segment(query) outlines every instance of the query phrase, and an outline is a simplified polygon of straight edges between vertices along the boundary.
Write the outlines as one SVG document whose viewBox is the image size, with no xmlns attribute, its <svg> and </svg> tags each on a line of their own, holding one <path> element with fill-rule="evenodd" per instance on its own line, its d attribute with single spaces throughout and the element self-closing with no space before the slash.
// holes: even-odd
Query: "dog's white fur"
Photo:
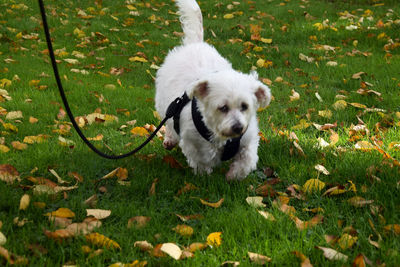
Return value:
<svg viewBox="0 0 400 267">
<path fill-rule="evenodd" d="M 155 103 L 158 112 L 163 118 L 170 103 L 186 91 L 190 99 L 196 97 L 199 110 L 203 117 L 204 123 L 213 133 L 212 142 L 205 140 L 197 131 L 192 120 L 191 105 L 187 104 L 181 112 L 180 123 L 180 136 L 174 131 L 172 119 L 167 122 L 163 146 L 170 150 L 178 143 L 187 159 L 189 165 L 197 172 L 210 174 L 214 166 L 218 165 L 226 141 L 243 133 L 240 143 L 239 151 L 235 156 L 226 175 L 227 180 L 244 179 L 256 166 L 258 159 L 257 152 L 259 141 L 256 113 L 258 107 L 264 107 L 269 104 L 271 96 L 269 88 L 258 80 L 258 75 L 254 72 L 246 74 L 233 70 L 231 64 L 217 52 L 215 48 L 203 41 L 203 27 L 201 10 L 195 0 L 176 0 L 184 33 L 183 45 L 171 50 L 157 73 Z"/>
</svg>

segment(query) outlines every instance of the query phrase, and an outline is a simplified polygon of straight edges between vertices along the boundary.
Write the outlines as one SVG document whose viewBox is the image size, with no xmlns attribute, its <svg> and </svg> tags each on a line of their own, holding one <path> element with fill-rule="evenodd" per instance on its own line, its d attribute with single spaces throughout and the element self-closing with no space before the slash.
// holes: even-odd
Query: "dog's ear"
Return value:
<svg viewBox="0 0 400 267">
<path fill-rule="evenodd" d="M 261 83 L 260 83 L 258 87 L 256 88 L 254 93 L 257 99 L 258 104 L 259 108 L 264 108 L 269 105 L 271 99 L 271 95 L 270 90 L 267 86 Z"/>
<path fill-rule="evenodd" d="M 208 81 L 202 80 L 204 81 L 198 81 L 192 84 L 188 90 L 187 91 L 188 96 L 191 100 L 194 96 L 195 97 L 199 99 L 202 99 L 209 94 L 209 86 Z"/>
</svg>

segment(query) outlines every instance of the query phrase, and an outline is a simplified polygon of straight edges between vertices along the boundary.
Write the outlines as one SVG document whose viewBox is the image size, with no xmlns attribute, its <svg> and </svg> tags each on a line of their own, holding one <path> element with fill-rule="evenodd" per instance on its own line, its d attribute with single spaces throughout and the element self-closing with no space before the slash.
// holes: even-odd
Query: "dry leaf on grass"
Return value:
<svg viewBox="0 0 400 267">
<path fill-rule="evenodd" d="M 153 250 L 153 245 L 147 241 L 146 240 L 144 241 L 137 241 L 134 243 L 134 247 L 138 247 L 141 251 L 149 251 Z"/>
<path fill-rule="evenodd" d="M 194 231 L 192 227 L 187 225 L 182 224 L 177 226 L 171 229 L 175 231 L 175 232 L 184 237 L 191 237 L 189 236 L 193 235 Z"/>
<path fill-rule="evenodd" d="M 163 252 L 170 256 L 176 260 L 178 260 L 181 258 L 182 252 L 182 251 L 176 244 L 172 243 L 166 243 L 162 244 L 161 248 L 160 248 L 162 252 Z"/>
<path fill-rule="evenodd" d="M 292 216 L 292 220 L 295 222 L 296 226 L 299 230 L 305 230 L 315 226 L 323 221 L 323 216 L 318 214 L 319 215 L 314 216 L 311 220 L 307 221 L 303 221 L 298 218 L 294 216 Z"/>
<path fill-rule="evenodd" d="M 186 222 L 190 220 L 199 220 L 204 219 L 204 216 L 201 214 L 185 215 L 175 214 L 178 218 L 184 222 Z"/>
<path fill-rule="evenodd" d="M 318 179 L 310 179 L 306 181 L 302 188 L 305 193 L 319 192 L 325 187 L 325 183 L 321 181 Z"/>
<path fill-rule="evenodd" d="M 347 261 L 348 257 L 348 256 L 341 253 L 333 249 L 324 247 L 317 246 L 315 247 L 321 250 L 322 250 L 325 257 L 326 258 L 330 260 L 345 261 L 343 262 Z"/>
<path fill-rule="evenodd" d="M 6 243 L 7 239 L 5 235 L 1 232 L 0 233 L 0 246 L 4 245 Z"/>
<path fill-rule="evenodd" d="M 20 202 L 19 209 L 22 210 L 26 210 L 28 208 L 30 201 L 30 195 L 26 194 L 25 194 L 21 197 Z"/>
<path fill-rule="evenodd" d="M 189 192 L 194 190 L 198 190 L 199 188 L 193 184 L 191 183 L 183 182 L 186 184 L 177 192 L 177 196 L 180 196 L 181 194 Z"/>
<path fill-rule="evenodd" d="M 138 229 L 145 227 L 147 224 L 151 219 L 150 217 L 142 216 L 136 216 L 134 217 L 133 217 L 128 220 L 128 224 L 127 227 L 129 228 L 134 227 Z"/>
<path fill-rule="evenodd" d="M 251 206 L 256 208 L 265 207 L 267 207 L 265 206 L 267 205 L 262 202 L 263 201 L 263 197 L 259 196 L 256 196 L 252 197 L 248 197 L 246 198 L 246 202 Z"/>
<path fill-rule="evenodd" d="M 292 254 L 294 254 L 297 258 L 301 260 L 301 267 L 311 267 L 313 266 L 310 261 L 309 258 L 308 258 L 302 253 L 298 251 L 293 251 Z"/>
<path fill-rule="evenodd" d="M 235 267 L 240 266 L 240 262 L 236 261 L 226 261 L 222 263 L 221 262 L 221 266 L 230 266 Z"/>
<path fill-rule="evenodd" d="M 363 207 L 367 205 L 371 204 L 375 201 L 373 200 L 367 200 L 362 197 L 358 196 L 356 196 L 347 200 L 347 202 L 351 204 L 352 206 L 357 207 Z"/>
<path fill-rule="evenodd" d="M 258 210 L 258 213 L 263 216 L 266 220 L 271 221 L 276 221 L 275 217 L 270 213 L 265 211 L 262 211 Z"/>
<path fill-rule="evenodd" d="M 55 211 L 48 213 L 45 214 L 45 216 L 51 216 L 65 218 L 71 218 L 75 217 L 75 213 L 70 210 L 71 209 L 65 208 L 60 208 Z"/>
<path fill-rule="evenodd" d="M 121 249 L 120 245 L 116 242 L 101 234 L 97 233 L 90 233 L 92 234 L 87 234 L 85 237 L 87 241 L 88 242 L 92 244 L 97 246 L 109 248 L 114 249 Z"/>
<path fill-rule="evenodd" d="M 219 208 L 222 204 L 224 202 L 224 198 L 222 198 L 218 201 L 214 203 L 208 202 L 200 198 L 200 202 L 204 205 L 215 208 Z"/>
<path fill-rule="evenodd" d="M 111 210 L 93 209 L 86 209 L 87 215 L 88 216 L 92 216 L 99 220 L 109 217 L 111 214 Z"/>
<path fill-rule="evenodd" d="M 208 247 L 208 244 L 206 243 L 195 242 L 195 243 L 190 244 L 188 248 L 189 251 L 193 253 L 196 251 L 201 250 L 203 250 Z"/>
<path fill-rule="evenodd" d="M 221 238 L 222 232 L 216 232 L 209 234 L 207 237 L 207 244 L 212 247 L 219 247 L 221 245 L 222 241 L 222 236 Z"/>
<path fill-rule="evenodd" d="M 7 183 L 11 184 L 16 181 L 18 182 L 22 181 L 21 180 L 19 176 L 19 173 L 12 165 L 8 164 L 1 164 L 0 167 L 0 180 L 1 180 Z"/>
<path fill-rule="evenodd" d="M 344 233 L 337 241 L 337 243 L 342 250 L 345 250 L 352 247 L 357 241 L 358 237 L 350 235 L 351 234 Z"/>
<path fill-rule="evenodd" d="M 268 257 L 263 255 L 251 252 L 248 252 L 248 255 L 251 262 L 258 265 L 264 265 L 271 261 L 271 258 Z"/>
</svg>

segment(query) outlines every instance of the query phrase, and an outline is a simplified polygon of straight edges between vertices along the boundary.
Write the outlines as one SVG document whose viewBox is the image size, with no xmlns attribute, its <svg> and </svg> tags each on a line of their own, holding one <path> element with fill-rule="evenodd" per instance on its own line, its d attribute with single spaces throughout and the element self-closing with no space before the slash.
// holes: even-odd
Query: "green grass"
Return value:
<svg viewBox="0 0 400 267">
<path fill-rule="evenodd" d="M 351 0 L 334 1 L 298 0 L 242 1 L 228 10 L 229 1 L 201 1 L 207 42 L 211 43 L 239 70 L 246 72 L 256 68 L 261 78 L 269 78 L 274 99 L 269 108 L 259 113 L 260 129 L 269 141 L 260 143 L 258 169 L 242 182 L 229 184 L 224 179 L 229 164 L 223 164 L 209 176 L 198 176 L 188 167 L 180 150 L 165 151 L 157 138 L 137 155 L 118 161 L 106 160 L 89 151 L 72 128 L 64 137 L 75 142 L 74 148 L 62 147 L 58 141 L 58 133 L 53 132 L 57 123 L 68 125 L 68 119 L 56 119 L 61 102 L 50 65 L 40 21 L 39 9 L 35 1 L 1 1 L 0 6 L 0 79 L 12 79 L 12 85 L 5 87 L 13 100 L 0 103 L 8 112 L 20 110 L 24 116 L 19 122 L 0 117 L 1 121 L 18 127 L 17 134 L 1 128 L 1 136 L 10 152 L 0 154 L 0 164 L 11 164 L 19 171 L 22 182 L 11 185 L 0 181 L 0 231 L 8 238 L 4 246 L 9 252 L 28 258 L 30 266 L 59 266 L 65 264 L 107 266 L 116 262 L 147 261 L 149 266 L 218 266 L 226 260 L 240 261 L 242 266 L 251 265 L 246 252 L 254 252 L 271 257 L 271 265 L 299 265 L 300 261 L 290 252 L 300 251 L 316 266 L 350 266 L 360 253 L 376 264 L 398 265 L 400 261 L 400 247 L 399 234 L 384 232 L 385 225 L 400 224 L 399 166 L 390 165 L 400 160 L 400 150 L 391 148 L 390 143 L 400 141 L 400 47 L 385 51 L 384 46 L 391 41 L 400 43 L 400 11 L 397 1 Z M 137 120 L 135 127 L 159 122 L 153 115 L 155 69 L 150 68 L 151 63 L 160 66 L 169 50 L 180 43 L 180 38 L 173 33 L 181 31 L 175 7 L 171 1 L 133 1 L 139 16 L 130 15 L 125 1 L 104 1 L 102 6 L 96 6 L 95 1 L 45 1 L 55 50 L 65 48 L 68 55 L 61 57 L 59 67 L 65 89 L 75 116 L 88 115 L 99 107 L 102 113 L 115 115 L 120 120 L 106 125 L 101 123 L 83 127 L 84 132 L 89 138 L 103 133 L 104 139 L 94 143 L 108 153 L 107 145 L 116 153 L 126 152 L 145 139 L 132 136 L 129 132 L 132 126 L 119 130 L 128 121 Z M 273 206 L 274 197 L 265 197 L 266 210 L 275 216 L 276 222 L 267 221 L 245 202 L 246 197 L 255 195 L 254 189 L 267 179 L 261 170 L 271 166 L 282 181 L 272 187 L 283 194 L 291 184 L 302 185 L 311 178 L 317 178 L 319 173 L 313 167 L 318 164 L 325 166 L 331 174 L 318 176 L 327 186 L 322 192 L 305 195 L 305 200 L 291 198 L 289 204 L 297 209 L 296 216 L 307 221 L 315 216 L 302 208 L 324 208 L 324 222 L 301 232 L 289 217 Z M 57 229 L 43 214 L 64 206 L 75 212 L 74 222 L 81 222 L 86 216 L 84 200 L 97 193 L 99 199 L 96 208 L 109 209 L 113 212 L 96 231 L 118 242 L 122 249 L 118 251 L 106 249 L 100 255 L 90 258 L 80 248 L 88 244 L 82 236 L 59 243 L 44 236 L 44 229 L 53 231 Z M 184 247 L 194 242 L 204 242 L 211 232 L 223 232 L 221 247 L 196 252 L 194 258 L 176 261 L 169 257 L 155 258 L 133 246 L 135 241 L 146 240 L 153 244 L 172 242 Z M 78 172 L 85 180 L 75 190 L 54 196 L 34 195 L 28 176 L 41 177 L 56 181 L 47 169 L 55 169 L 62 178 L 74 184 L 75 180 L 68 177 L 68 172 Z M 350 126 L 358 123 L 357 116 L 364 121 L 371 133 L 359 139 L 372 143 L 374 139 L 393 159 L 385 159 L 379 151 L 356 151 L 349 135 Z M 302 120 L 320 124 L 337 122 L 338 143 L 321 151 L 316 146 L 318 136 L 329 142 L 330 131 L 320 132 L 312 126 L 298 130 L 291 129 Z M 324 235 L 342 236 L 349 225 L 356 229 L 357 243 L 351 248 L 343 249 L 326 243 Z M 170 229 L 181 223 L 174 213 L 186 215 L 200 213 L 206 218 L 185 223 L 193 227 L 195 233 L 189 238 L 183 238 Z M 338 94 L 347 94 L 347 103 L 360 103 L 372 108 L 386 109 L 387 113 L 367 112 L 349 105 L 342 111 L 336 111 L 332 106 Z M 28 145 L 27 149 L 19 151 L 12 147 L 11 141 L 23 141 L 24 137 L 39 134 L 51 135 L 44 143 Z M 98 180 L 118 166 L 129 170 L 129 186 L 119 185 L 115 179 Z M 350 180 L 356 185 L 357 193 L 350 192 L 334 197 L 321 196 L 328 187 L 346 184 Z M 327 260 L 315 246 L 331 247 L 349 256 L 347 263 Z M 363 71 L 362 80 L 375 86 L 367 88 L 380 92 L 382 97 L 358 95 L 360 80 L 352 79 L 352 74 Z M 353 207 L 346 200 L 356 195 L 372 201 L 379 207 L 379 214 L 373 213 L 370 204 L 360 208 Z M 127 228 L 128 219 L 139 215 L 152 217 L 144 229 Z M 250 24 L 261 26 L 261 37 L 273 39 L 272 45 L 251 39 Z M 339 13 L 346 10 L 355 16 L 354 23 L 359 29 L 351 31 L 345 29 L 351 21 L 340 19 Z M 294 131 L 306 156 L 300 156 L 286 135 Z M 165 155 L 171 155 L 184 165 L 182 169 L 173 169 L 162 160 Z M 69 65 L 62 59 L 73 58 L 72 51 L 78 51 L 87 56 L 76 65 Z M 26 211 L 19 210 L 19 200 L 24 193 L 31 195 L 31 204 Z M 214 202 L 224 197 L 222 207 L 215 209 L 203 206 L 198 197 Z M 368 242 L 369 235 L 376 241 L 377 236 L 369 223 L 369 219 L 382 237 L 379 250 Z M 200 188 L 177 197 L 177 192 L 187 181 Z M 255 67 L 259 58 L 272 61 L 274 66 L 268 68 Z M 20 228 L 13 223 L 14 217 L 27 218 L 29 222 Z M 129 57 L 146 55 L 148 63 L 130 62 Z M 149 196 L 148 192 L 155 177 L 159 179 L 155 195 Z M 112 67 L 125 69 L 121 76 L 107 75 Z M 334 113 L 329 119 L 319 116 L 317 111 L 329 109 Z M 335 47 L 335 52 L 313 49 L 317 44 Z M 300 94 L 300 101 L 289 102 L 292 88 Z M 299 59 L 299 53 L 317 59 L 312 64 Z M 328 20 L 330 28 L 319 30 L 313 25 Z M 46 251 L 40 254 L 29 249 L 30 245 L 42 246 Z M 28 83 L 37 80 L 48 89 L 40 90 Z M 78 38 L 74 33 L 75 28 L 84 31 L 87 39 Z M 372 165 L 380 182 L 372 178 L 368 170 Z M 354 49 L 372 54 L 349 56 Z M 94 17 L 84 19 L 78 15 L 79 9 Z M 36 208 L 32 202 L 46 202 L 45 209 Z M 39 38 L 31 40 L 19 37 L 37 33 Z M 74 73 L 70 69 L 88 70 L 89 75 Z M 249 44 L 262 47 L 261 51 L 246 49 Z M 40 119 L 35 125 L 28 122 L 30 116 Z M 337 67 L 326 66 L 327 61 L 337 61 Z M 234 19 L 223 19 L 226 13 L 234 13 Z M 116 111 L 121 108 L 129 110 L 129 116 Z M 94 92 L 108 100 L 100 103 Z M 388 24 L 384 27 L 376 27 L 379 20 Z M 131 25 L 125 25 L 128 17 L 135 19 Z M 372 11 L 370 20 L 364 15 L 366 10 Z M 315 96 L 317 91 L 324 101 L 320 103 Z M 106 89 L 106 84 L 114 84 L 116 89 Z M 102 185 L 108 190 L 104 194 L 98 190 Z M 155 154 L 149 161 L 143 158 L 148 154 Z M 275 82 L 276 77 L 282 77 L 284 82 Z M 232 45 L 230 39 L 242 39 Z M 315 19 L 307 19 L 305 11 Z M 7 263 L 0 257 L 0 264 Z M 86 45 L 79 46 L 86 39 Z"/>
</svg>

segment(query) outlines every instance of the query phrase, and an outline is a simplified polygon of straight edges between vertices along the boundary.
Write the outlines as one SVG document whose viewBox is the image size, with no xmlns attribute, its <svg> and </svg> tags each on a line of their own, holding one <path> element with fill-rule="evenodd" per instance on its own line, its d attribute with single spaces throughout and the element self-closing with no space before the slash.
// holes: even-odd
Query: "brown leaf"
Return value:
<svg viewBox="0 0 400 267">
<path fill-rule="evenodd" d="M 219 208 L 222 204 L 224 202 L 224 198 L 222 198 L 217 202 L 214 203 L 208 202 L 200 198 L 200 202 L 204 205 L 215 208 Z"/>
<path fill-rule="evenodd" d="M 365 261 L 364 256 L 363 254 L 359 254 L 354 260 L 352 266 L 355 267 L 366 267 L 366 265 Z"/>
<path fill-rule="evenodd" d="M 208 244 L 206 243 L 195 242 L 195 243 L 190 244 L 188 248 L 189 251 L 193 253 L 196 251 L 201 250 L 203 250 L 208 247 Z"/>
<path fill-rule="evenodd" d="M 150 217 L 142 216 L 137 216 L 130 218 L 128 221 L 128 228 L 134 227 L 138 229 L 145 227 L 147 224 L 151 219 Z"/>
<path fill-rule="evenodd" d="M 118 167 L 116 174 L 115 174 L 120 181 L 125 180 L 128 178 L 128 170 L 125 168 L 121 168 L 123 167 L 119 168 Z"/>
<path fill-rule="evenodd" d="M 256 191 L 255 189 L 256 194 L 265 197 L 273 197 L 277 194 L 276 193 L 272 186 L 268 184 L 263 184 L 256 188 Z"/>
<path fill-rule="evenodd" d="M 315 226 L 323 221 L 323 216 L 319 214 L 315 216 L 310 220 L 308 221 L 303 221 L 298 218 L 294 216 L 292 218 L 293 221 L 295 222 L 296 226 L 299 230 L 303 230 L 308 229 Z"/>
<path fill-rule="evenodd" d="M 271 261 L 271 258 L 268 257 L 263 255 L 251 252 L 248 252 L 248 257 L 249 257 L 251 262 L 258 265 L 264 265 Z"/>
<path fill-rule="evenodd" d="M 20 179 L 18 171 L 12 165 L 8 164 L 0 164 L 0 180 L 1 180 L 7 183 L 12 183 L 15 181 L 19 182 L 22 179 Z"/>
<path fill-rule="evenodd" d="M 153 181 L 153 182 L 150 189 L 149 190 L 149 196 L 152 196 L 156 194 L 156 184 L 158 183 L 159 179 L 157 178 L 156 177 Z"/>
<path fill-rule="evenodd" d="M 68 172 L 68 176 L 72 178 L 73 178 L 79 182 L 83 182 L 83 177 L 79 174 L 76 172 Z"/>
<path fill-rule="evenodd" d="M 165 155 L 163 158 L 163 161 L 168 164 L 171 168 L 177 169 L 181 169 L 183 168 L 182 164 L 177 161 L 173 156 L 169 155 Z"/>
<path fill-rule="evenodd" d="M 355 196 L 347 200 L 352 206 L 357 207 L 363 207 L 370 204 L 374 202 L 374 200 L 367 200 L 359 196 Z"/>
<path fill-rule="evenodd" d="M 199 188 L 191 183 L 183 182 L 186 184 L 178 191 L 177 196 L 180 196 L 181 194 L 189 192 L 194 190 L 198 190 Z"/>
<path fill-rule="evenodd" d="M 298 251 L 293 251 L 292 254 L 293 254 L 298 258 L 301 260 L 301 267 L 311 267 L 313 266 L 310 261 L 309 258 L 308 258 L 302 253 Z"/>
<path fill-rule="evenodd" d="M 165 257 L 166 255 L 161 249 L 161 248 L 163 244 L 157 244 L 151 252 L 151 256 L 156 257 Z"/>
<path fill-rule="evenodd" d="M 391 224 L 384 226 L 384 231 L 387 233 L 392 233 L 397 236 L 399 236 L 400 234 L 400 225 L 398 224 Z"/>
<path fill-rule="evenodd" d="M 44 230 L 44 234 L 49 238 L 53 239 L 57 241 L 61 241 L 75 236 L 71 231 L 64 229 L 59 229 L 53 232 L 46 230 Z"/>
<path fill-rule="evenodd" d="M 66 229 L 75 235 L 81 235 L 79 234 L 85 235 L 90 233 L 93 232 L 94 229 L 98 228 L 102 225 L 101 221 L 91 217 L 87 217 L 83 222 L 79 223 L 75 223 L 68 225 Z"/>
<path fill-rule="evenodd" d="M 153 249 L 153 248 L 152 244 L 147 241 L 137 241 L 134 243 L 134 247 L 138 247 L 141 251 L 152 251 Z"/>
</svg>

